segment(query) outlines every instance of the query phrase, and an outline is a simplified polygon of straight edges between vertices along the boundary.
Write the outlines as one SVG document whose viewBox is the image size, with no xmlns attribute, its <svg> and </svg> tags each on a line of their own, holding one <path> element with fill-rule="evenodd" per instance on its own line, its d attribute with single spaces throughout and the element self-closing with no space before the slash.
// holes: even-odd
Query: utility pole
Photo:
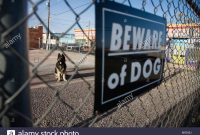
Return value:
<svg viewBox="0 0 200 135">
<path fill-rule="evenodd" d="M 41 49 L 40 41 L 40 37 L 38 40 L 39 49 Z"/>
<path fill-rule="evenodd" d="M 87 41 L 89 47 L 90 45 L 90 44 L 89 41 L 90 43 L 89 37 L 90 39 L 89 35 L 90 37 L 90 22 L 89 20 L 88 31 L 88 43 Z"/>
<path fill-rule="evenodd" d="M 50 25 L 49 27 L 50 21 L 50 0 L 48 0 L 48 4 L 47 2 L 48 6 L 47 4 L 48 8 L 48 24 L 47 28 L 48 26 L 47 30 L 46 41 L 46 50 L 49 50 L 49 44 L 50 38 L 49 40 L 50 29 L 49 31 L 50 27 L 49 29 Z"/>
</svg>

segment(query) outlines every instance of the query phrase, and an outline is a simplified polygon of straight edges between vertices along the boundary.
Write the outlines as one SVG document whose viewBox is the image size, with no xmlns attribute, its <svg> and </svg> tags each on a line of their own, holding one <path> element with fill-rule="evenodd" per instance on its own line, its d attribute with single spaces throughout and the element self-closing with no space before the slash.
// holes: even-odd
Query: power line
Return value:
<svg viewBox="0 0 200 135">
<path fill-rule="evenodd" d="M 57 15 L 55 16 L 60 15 L 66 13 L 72 10 L 68 10 L 55 14 L 51 14 L 53 15 Z M 90 4 L 90 2 L 86 3 L 82 5 L 78 6 L 72 9 L 76 9 L 84 6 Z"/>
</svg>

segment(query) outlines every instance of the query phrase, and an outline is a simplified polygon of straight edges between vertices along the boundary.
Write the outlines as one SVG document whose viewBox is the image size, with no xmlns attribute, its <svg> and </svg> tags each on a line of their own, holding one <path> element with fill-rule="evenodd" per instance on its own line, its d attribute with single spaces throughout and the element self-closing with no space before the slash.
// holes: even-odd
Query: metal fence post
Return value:
<svg viewBox="0 0 200 135">
<path fill-rule="evenodd" d="M 14 127 L 23 127 L 32 126 L 31 117 L 29 91 L 29 85 L 27 85 L 19 95 L 10 102 L 11 103 L 6 104 L 5 101 L 15 94 L 19 88 L 23 85 L 28 78 L 29 72 L 28 68 L 28 64 L 16 55 L 12 50 L 12 49 L 19 54 L 23 58 L 28 61 L 27 52 L 27 48 L 26 21 L 10 31 L 8 31 L 27 15 L 27 0 L 22 0 L 18 1 L 14 0 L 0 0 L 1 5 L 0 6 L 0 34 L 1 38 L 0 51 L 0 108 L 0 126 L 9 127 L 9 126 Z M 5 42 L 9 43 L 6 49 L 5 47 Z"/>
</svg>

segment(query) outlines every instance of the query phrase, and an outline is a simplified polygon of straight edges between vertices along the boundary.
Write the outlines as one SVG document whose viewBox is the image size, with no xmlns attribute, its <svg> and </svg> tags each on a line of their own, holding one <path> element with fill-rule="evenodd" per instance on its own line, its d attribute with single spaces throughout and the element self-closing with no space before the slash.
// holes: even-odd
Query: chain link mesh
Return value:
<svg viewBox="0 0 200 135">
<path fill-rule="evenodd" d="M 43 50 L 44 56 L 39 58 L 38 63 L 31 61 L 33 55 L 29 56 L 29 62 L 25 59 L 17 52 L 12 47 L 8 48 L 13 53 L 22 61 L 29 65 L 30 69 L 30 76 L 18 90 L 10 96 L 5 90 L 1 89 L 0 94 L 0 114 L 1 126 L 9 126 L 12 120 L 7 117 L 8 110 L 12 109 L 12 112 L 20 116 L 33 123 L 33 126 L 38 127 L 52 127 L 56 126 L 61 127 L 181 127 L 192 109 L 197 106 L 194 101 L 199 99 L 200 89 L 200 75 L 199 65 L 200 59 L 200 33 L 200 20 L 198 15 L 187 0 L 146 0 L 138 1 L 141 5 L 136 5 L 134 1 L 126 0 L 119 1 L 115 0 L 119 3 L 164 17 L 167 19 L 167 44 L 165 49 L 166 55 L 166 60 L 164 70 L 164 79 L 161 85 L 144 94 L 137 97 L 132 101 L 121 106 L 110 110 L 102 114 L 93 114 L 94 92 L 95 87 L 94 82 L 94 67 L 93 65 L 90 70 L 93 74 L 89 78 L 85 76 L 83 66 L 86 61 L 94 57 L 95 56 L 90 54 L 95 51 L 95 43 L 93 43 L 90 50 L 83 54 L 79 54 L 79 60 L 75 59 L 72 52 L 65 51 L 62 47 L 57 45 L 48 51 Z M 41 72 L 40 67 L 45 64 L 45 62 L 50 61 L 54 54 L 59 52 L 63 53 L 67 59 L 67 62 L 71 64 L 73 67 L 69 73 L 67 82 L 57 83 L 57 85 L 52 85 L 45 75 L 47 75 L 47 70 Z M 36 78 L 40 80 L 40 84 L 44 84 L 45 86 L 35 88 L 31 86 L 31 99 L 32 119 L 28 118 L 23 114 L 21 114 L 12 108 L 12 104 L 19 95 L 29 83 L 33 85 L 32 81 Z M 66 34 L 67 34 L 77 26 L 91 42 L 93 42 L 85 31 L 81 21 L 84 21 L 84 14 L 93 7 L 94 9 L 95 0 L 89 2 L 81 11 L 73 7 L 70 0 L 63 0 L 70 13 L 65 15 L 67 19 L 69 15 L 73 15 L 75 19 L 68 28 L 63 27 L 63 33 L 57 38 L 61 38 Z M 32 0 L 28 0 L 32 11 L 19 22 L 5 31 L 3 36 L 9 35 L 14 29 L 19 28 L 22 24 L 33 16 L 43 25 L 46 30 L 48 29 L 46 21 L 44 18 L 40 17 L 40 13 L 37 12 L 40 5 L 45 4 L 46 1 L 41 0 L 36 2 Z M 191 3 L 200 8 L 198 0 Z M 56 36 L 51 28 L 49 30 L 52 35 Z M 49 70 L 50 75 L 54 73 Z M 181 44 L 181 46 L 175 45 L 177 44 Z M 0 69 L 0 75 L 2 74 Z M 188 31 L 185 30 L 187 27 Z"/>
</svg>

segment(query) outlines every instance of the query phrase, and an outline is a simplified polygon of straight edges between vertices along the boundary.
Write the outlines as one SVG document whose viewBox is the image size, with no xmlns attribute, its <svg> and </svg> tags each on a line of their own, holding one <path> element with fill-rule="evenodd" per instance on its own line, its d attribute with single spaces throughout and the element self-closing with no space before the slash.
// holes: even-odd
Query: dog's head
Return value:
<svg viewBox="0 0 200 135">
<path fill-rule="evenodd" d="M 59 71 L 64 72 L 66 69 L 65 56 L 64 55 L 59 53 L 58 56 L 56 66 Z"/>
<path fill-rule="evenodd" d="M 57 62 L 60 64 L 65 63 L 65 56 L 64 55 L 59 53 L 57 58 Z"/>
</svg>

